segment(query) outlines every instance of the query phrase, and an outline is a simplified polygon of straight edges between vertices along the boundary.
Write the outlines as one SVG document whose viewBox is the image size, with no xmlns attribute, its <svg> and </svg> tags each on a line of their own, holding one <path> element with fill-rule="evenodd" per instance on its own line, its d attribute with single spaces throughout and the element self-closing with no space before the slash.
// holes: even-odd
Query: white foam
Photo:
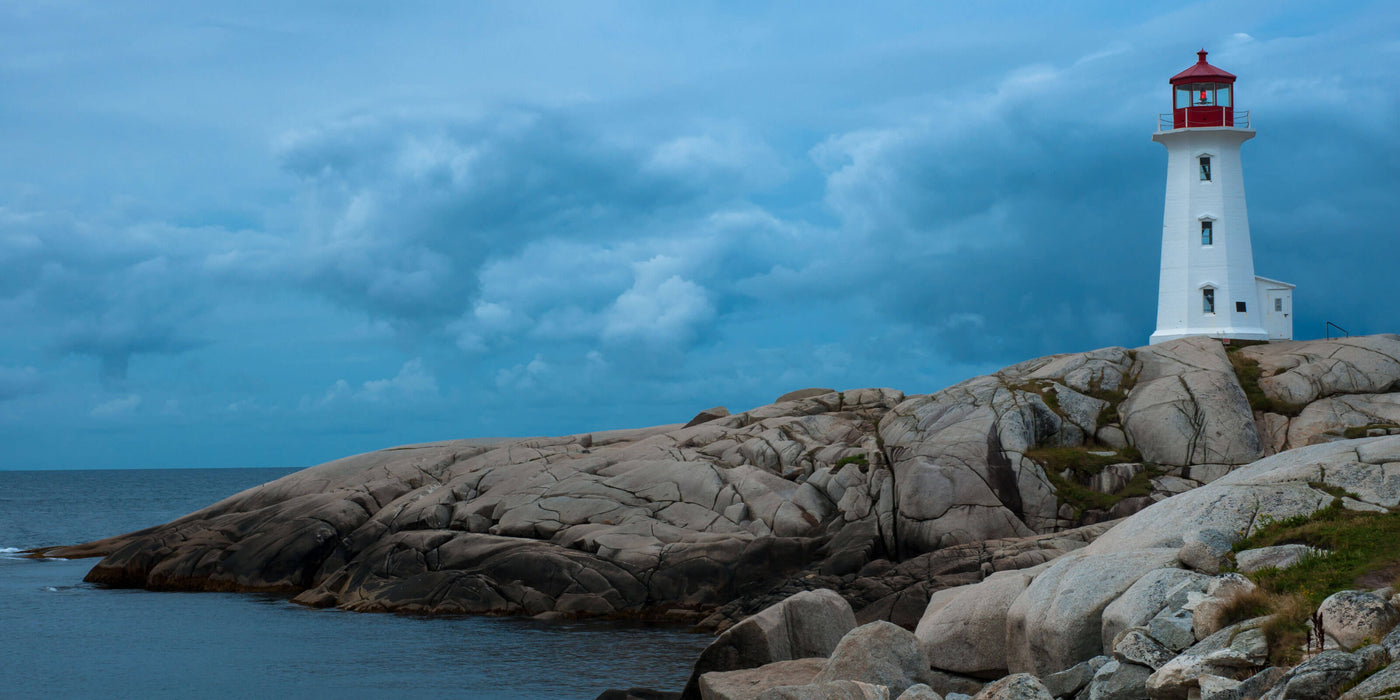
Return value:
<svg viewBox="0 0 1400 700">
<path fill-rule="evenodd" d="M 0 553 L 16 553 L 22 551 L 18 548 L 10 547 L 0 547 Z"/>
</svg>

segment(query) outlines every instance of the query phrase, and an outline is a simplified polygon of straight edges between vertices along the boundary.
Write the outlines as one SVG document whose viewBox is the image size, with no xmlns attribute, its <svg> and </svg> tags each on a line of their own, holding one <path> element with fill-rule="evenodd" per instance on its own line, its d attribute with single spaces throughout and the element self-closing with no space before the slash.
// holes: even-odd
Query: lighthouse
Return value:
<svg viewBox="0 0 1400 700">
<path fill-rule="evenodd" d="M 1149 342 L 1153 344 L 1188 336 L 1251 340 L 1292 339 L 1292 284 L 1255 276 L 1241 160 L 1241 144 L 1255 136 L 1248 112 L 1235 110 L 1235 75 L 1207 63 L 1205 49 L 1200 50 L 1197 63 L 1172 77 L 1172 113 L 1160 115 L 1153 140 L 1164 145 L 1168 152 L 1157 324 Z"/>
</svg>

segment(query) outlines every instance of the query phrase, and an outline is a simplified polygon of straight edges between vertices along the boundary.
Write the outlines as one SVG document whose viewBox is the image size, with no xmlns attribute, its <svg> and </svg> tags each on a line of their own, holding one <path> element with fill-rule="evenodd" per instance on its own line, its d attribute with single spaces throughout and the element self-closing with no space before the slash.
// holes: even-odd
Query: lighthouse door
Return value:
<svg viewBox="0 0 1400 700">
<path fill-rule="evenodd" d="M 1271 340 L 1292 339 L 1291 298 L 1291 289 L 1266 289 L 1265 327 Z"/>
</svg>

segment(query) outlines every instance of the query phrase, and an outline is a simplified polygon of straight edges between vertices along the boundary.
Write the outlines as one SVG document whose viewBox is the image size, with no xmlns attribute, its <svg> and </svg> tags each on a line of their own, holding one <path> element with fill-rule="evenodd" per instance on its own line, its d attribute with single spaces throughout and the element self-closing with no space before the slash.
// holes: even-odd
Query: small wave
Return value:
<svg viewBox="0 0 1400 700">
<path fill-rule="evenodd" d="M 12 547 L 0 547 L 0 554 L 15 553 L 22 551 L 21 549 Z"/>
</svg>

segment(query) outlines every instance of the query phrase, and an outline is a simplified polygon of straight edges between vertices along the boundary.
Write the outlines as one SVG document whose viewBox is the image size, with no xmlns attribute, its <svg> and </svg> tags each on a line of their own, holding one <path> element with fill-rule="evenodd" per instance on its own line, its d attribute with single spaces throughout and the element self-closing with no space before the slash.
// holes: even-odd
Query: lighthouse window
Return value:
<svg viewBox="0 0 1400 700">
<path fill-rule="evenodd" d="M 1247 307 L 1246 302 L 1240 301 L 1235 303 L 1236 311 L 1240 313 L 1247 313 Z"/>
<path fill-rule="evenodd" d="M 1231 98 L 1232 86 L 1225 83 L 1216 83 L 1216 97 L 1217 105 L 1223 107 L 1231 107 Z"/>
<path fill-rule="evenodd" d="M 1282 312 L 1282 298 L 1274 298 L 1274 312 Z"/>
<path fill-rule="evenodd" d="M 1208 220 L 1201 222 L 1201 243 L 1206 246 L 1213 245 L 1213 222 Z"/>
<path fill-rule="evenodd" d="M 1215 300 L 1214 289 L 1208 288 L 1203 290 L 1203 312 L 1206 314 L 1215 314 Z"/>
<path fill-rule="evenodd" d="M 1200 180 L 1205 181 L 1211 181 L 1211 161 L 1209 156 L 1203 156 L 1199 158 L 1200 172 Z"/>
</svg>

